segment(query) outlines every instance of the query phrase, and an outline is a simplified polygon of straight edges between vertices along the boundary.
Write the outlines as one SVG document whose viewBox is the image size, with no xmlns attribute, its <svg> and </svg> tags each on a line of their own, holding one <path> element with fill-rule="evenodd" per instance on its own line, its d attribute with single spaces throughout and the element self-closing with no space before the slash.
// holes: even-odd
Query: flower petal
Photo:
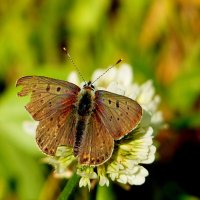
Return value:
<svg viewBox="0 0 200 200">
<path fill-rule="evenodd" d="M 123 63 L 125 64 L 121 64 L 118 70 L 117 77 L 116 76 L 116 81 L 120 83 L 122 85 L 126 87 L 131 84 L 133 76 L 133 75 L 132 71 L 133 73 L 131 66 L 129 64 Z"/>
<path fill-rule="evenodd" d="M 68 81 L 77 85 L 81 84 L 80 83 L 80 81 L 78 75 L 75 71 L 74 71 L 70 73 L 67 79 Z"/>
</svg>

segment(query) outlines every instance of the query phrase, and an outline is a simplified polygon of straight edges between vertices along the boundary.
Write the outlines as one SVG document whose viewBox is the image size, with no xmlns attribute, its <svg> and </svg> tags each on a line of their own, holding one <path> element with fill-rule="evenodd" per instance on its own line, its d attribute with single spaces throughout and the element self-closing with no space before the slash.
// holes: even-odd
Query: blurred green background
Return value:
<svg viewBox="0 0 200 200">
<path fill-rule="evenodd" d="M 138 1 L 124 0 L 106 0 L 96 1 L 88 0 L 84 1 L 76 0 L 20 0 L 16 1 L 10 0 L 0 2 L 0 199 L 13 200 L 55 200 L 63 187 L 66 181 L 55 179 L 51 174 L 52 168 L 40 162 L 43 156 L 37 147 L 33 136 L 25 132 L 22 125 L 25 120 L 30 120 L 30 117 L 23 107 L 27 102 L 27 98 L 20 99 L 16 95 L 18 89 L 15 88 L 15 83 L 18 78 L 25 75 L 42 75 L 66 80 L 67 75 L 74 69 L 61 50 L 63 46 L 67 47 L 86 79 L 88 79 L 96 68 L 108 66 L 121 57 L 134 68 L 135 80 L 141 83 L 149 79 L 153 79 L 157 93 L 162 97 L 161 109 L 169 128 L 162 131 L 154 138 L 159 142 L 158 155 L 158 160 L 151 165 L 145 165 L 150 174 L 143 186 L 134 186 L 126 190 L 114 184 L 108 188 L 95 188 L 89 195 L 86 188 L 77 190 L 72 199 L 99 199 L 122 199 L 129 195 L 129 199 L 177 200 L 195 200 L 200 199 L 200 190 L 199 186 L 200 174 L 200 45 L 200 0 L 142 0 Z"/>
</svg>

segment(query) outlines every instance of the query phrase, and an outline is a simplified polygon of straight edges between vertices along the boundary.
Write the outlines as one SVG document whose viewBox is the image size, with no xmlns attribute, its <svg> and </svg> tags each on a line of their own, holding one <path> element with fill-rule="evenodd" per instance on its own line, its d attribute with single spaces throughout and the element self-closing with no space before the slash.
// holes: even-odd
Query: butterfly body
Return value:
<svg viewBox="0 0 200 200">
<path fill-rule="evenodd" d="M 54 156 L 58 146 L 64 145 L 72 147 L 74 155 L 80 164 L 85 165 L 96 166 L 104 163 L 111 157 L 114 147 L 114 140 L 118 140 L 133 130 L 137 126 L 141 119 L 142 115 L 142 108 L 137 102 L 127 97 L 106 91 L 102 90 L 95 90 L 93 85 L 89 82 L 84 85 L 82 89 L 72 83 L 42 76 L 27 76 L 20 78 L 17 82 L 16 86 L 22 86 L 22 90 L 17 94 L 20 96 L 25 96 L 31 93 L 31 100 L 25 107 L 35 121 L 40 121 L 36 131 L 36 141 L 41 150 L 46 154 Z"/>
<path fill-rule="evenodd" d="M 74 155 L 77 156 L 78 154 L 78 153 L 85 130 L 86 132 L 88 122 L 90 118 L 94 108 L 94 97 L 95 95 L 93 90 L 94 90 L 93 88 L 87 85 L 86 84 L 80 92 L 79 96 L 79 100 L 77 104 L 77 109 L 75 106 L 76 112 L 78 117 L 77 118 L 76 129 L 74 145 L 73 144 Z"/>
</svg>

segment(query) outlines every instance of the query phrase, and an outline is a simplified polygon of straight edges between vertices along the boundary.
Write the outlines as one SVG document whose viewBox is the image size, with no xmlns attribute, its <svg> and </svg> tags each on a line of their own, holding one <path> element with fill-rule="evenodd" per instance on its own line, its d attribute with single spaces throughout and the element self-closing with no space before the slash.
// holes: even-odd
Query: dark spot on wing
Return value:
<svg viewBox="0 0 200 200">
<path fill-rule="evenodd" d="M 103 161 L 104 159 L 105 161 L 105 157 L 103 156 L 101 156 L 100 159 L 101 160 Z"/>
<path fill-rule="evenodd" d="M 53 117 L 52 118 L 51 116 L 50 121 L 53 121 Z"/>
<path fill-rule="evenodd" d="M 116 119 L 119 120 L 119 118 Z"/>
<path fill-rule="evenodd" d="M 117 99 L 116 103 L 116 107 L 119 108 L 119 101 Z"/>
<path fill-rule="evenodd" d="M 50 85 L 47 85 L 46 91 L 49 92 L 50 90 Z"/>
<path fill-rule="evenodd" d="M 81 162 L 85 163 L 89 161 L 89 155 L 87 154 L 83 154 L 83 156 L 81 160 Z"/>
<path fill-rule="evenodd" d="M 111 104 L 111 100 L 110 99 L 108 100 L 109 104 Z"/>
<path fill-rule="evenodd" d="M 128 111 L 129 110 L 129 106 L 127 106 Z"/>
<path fill-rule="evenodd" d="M 52 149 L 51 149 L 49 153 L 52 155 L 54 153 Z"/>
<path fill-rule="evenodd" d="M 57 91 L 58 93 L 61 89 L 61 87 L 57 87 Z"/>
<path fill-rule="evenodd" d="M 91 164 L 94 164 L 95 162 L 95 158 L 93 156 L 91 159 Z"/>
</svg>

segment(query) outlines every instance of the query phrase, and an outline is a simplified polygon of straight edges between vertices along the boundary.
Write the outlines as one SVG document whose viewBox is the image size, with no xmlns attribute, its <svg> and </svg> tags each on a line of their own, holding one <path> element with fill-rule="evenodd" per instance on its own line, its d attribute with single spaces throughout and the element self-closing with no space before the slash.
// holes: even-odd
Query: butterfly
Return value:
<svg viewBox="0 0 200 200">
<path fill-rule="evenodd" d="M 74 84 L 66 81 L 40 76 L 26 76 L 21 78 L 17 81 L 16 86 L 22 86 L 22 90 L 18 92 L 18 96 L 26 96 L 31 94 L 31 100 L 25 107 L 35 121 L 39 121 L 36 131 L 36 141 L 39 147 L 45 154 L 54 156 L 58 147 L 64 145 L 72 147 L 74 156 L 77 157 L 79 163 L 83 165 L 94 166 L 100 165 L 106 162 L 112 155 L 114 147 L 114 141 L 120 139 L 134 129 L 140 121 L 142 116 L 142 108 L 137 102 L 127 97 L 106 91 L 102 90 L 96 90 L 93 84 L 89 81 L 81 88 Z"/>
</svg>

